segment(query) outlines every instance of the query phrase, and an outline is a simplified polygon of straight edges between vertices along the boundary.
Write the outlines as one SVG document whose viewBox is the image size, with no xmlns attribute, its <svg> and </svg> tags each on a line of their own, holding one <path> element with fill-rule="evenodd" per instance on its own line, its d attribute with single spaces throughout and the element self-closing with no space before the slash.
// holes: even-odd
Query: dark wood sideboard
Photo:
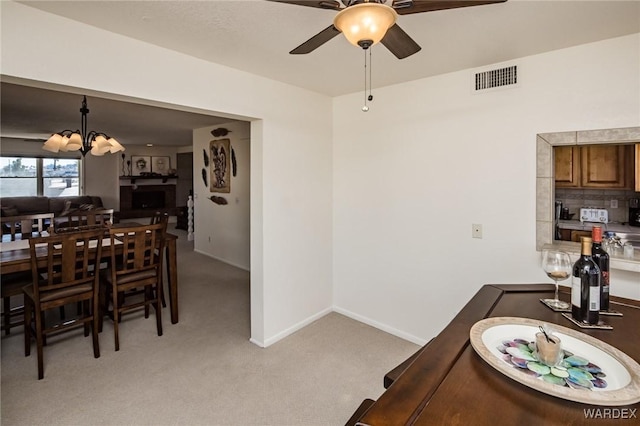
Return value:
<svg viewBox="0 0 640 426">
<path fill-rule="evenodd" d="M 525 425 L 640 424 L 640 403 L 627 406 L 615 407 L 620 418 L 588 419 L 584 409 L 605 408 L 575 402 L 551 396 L 528 387 L 504 375 L 485 362 L 471 347 L 469 333 L 471 328 L 477 321 L 491 317 L 523 317 L 556 324 L 582 332 L 605 342 L 624 352 L 636 361 L 640 363 L 640 301 L 612 297 L 612 309 L 623 313 L 623 317 L 606 316 L 606 321 L 613 326 L 614 330 L 591 330 L 581 329 L 540 303 L 538 299 L 553 297 L 553 285 L 539 284 L 507 285 L 484 285 L 443 331 L 409 359 L 384 377 L 386 390 L 377 401 L 365 400 L 347 424 L 380 426 L 385 425 Z M 570 297 L 567 288 L 561 287 L 560 298 L 568 301 Z"/>
</svg>

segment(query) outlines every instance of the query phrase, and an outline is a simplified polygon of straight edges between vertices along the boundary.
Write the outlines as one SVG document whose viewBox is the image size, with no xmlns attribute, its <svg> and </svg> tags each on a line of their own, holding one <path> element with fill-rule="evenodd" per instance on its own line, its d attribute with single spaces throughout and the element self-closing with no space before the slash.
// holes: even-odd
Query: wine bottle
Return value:
<svg viewBox="0 0 640 426">
<path fill-rule="evenodd" d="M 610 260 L 609 255 L 602 247 L 602 229 L 599 225 L 592 228 L 592 236 L 593 240 L 592 245 L 592 256 L 594 261 L 599 267 L 601 275 L 600 298 L 600 311 L 609 311 L 609 290 L 610 281 L 609 269 Z"/>
<path fill-rule="evenodd" d="M 581 242 L 581 256 L 576 262 L 573 267 L 572 286 L 571 298 L 572 304 L 572 315 L 575 320 L 592 324 L 597 324 L 599 321 L 600 299 L 600 271 L 597 265 L 592 258 L 592 239 L 587 237 L 582 237 Z"/>
</svg>

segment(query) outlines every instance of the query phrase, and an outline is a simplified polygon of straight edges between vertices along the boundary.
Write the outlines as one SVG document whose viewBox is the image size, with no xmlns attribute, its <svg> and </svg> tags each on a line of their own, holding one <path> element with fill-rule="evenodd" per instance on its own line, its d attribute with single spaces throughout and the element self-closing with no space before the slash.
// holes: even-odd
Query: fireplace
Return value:
<svg viewBox="0 0 640 426">
<path fill-rule="evenodd" d="M 163 185 L 148 185 L 126 186 L 120 186 L 120 211 L 118 215 L 121 218 L 134 218 L 149 217 L 157 211 L 166 212 L 172 215 L 176 215 L 175 211 L 176 205 L 176 185 L 168 184 Z"/>
<path fill-rule="evenodd" d="M 132 209 L 161 209 L 165 207 L 165 191 L 155 191 L 132 191 Z"/>
</svg>

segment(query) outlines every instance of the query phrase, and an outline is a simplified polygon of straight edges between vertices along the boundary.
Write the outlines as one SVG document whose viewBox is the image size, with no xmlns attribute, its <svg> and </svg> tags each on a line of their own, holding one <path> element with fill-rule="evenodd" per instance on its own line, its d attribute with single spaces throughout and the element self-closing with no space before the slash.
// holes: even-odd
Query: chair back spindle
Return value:
<svg viewBox="0 0 640 426">
<path fill-rule="evenodd" d="M 17 216 L 3 217 L 0 220 L 2 226 L 3 238 L 4 240 L 4 235 L 10 235 L 11 242 L 17 239 L 25 239 L 41 235 L 44 230 L 46 230 L 48 225 L 53 223 L 54 213 L 46 213 L 44 214 L 20 215 Z"/>
</svg>

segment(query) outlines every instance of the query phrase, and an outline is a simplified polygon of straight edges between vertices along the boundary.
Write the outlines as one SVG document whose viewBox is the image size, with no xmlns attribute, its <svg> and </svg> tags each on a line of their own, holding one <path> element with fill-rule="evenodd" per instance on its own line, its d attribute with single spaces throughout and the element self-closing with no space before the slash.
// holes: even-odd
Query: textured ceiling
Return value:
<svg viewBox="0 0 640 426">
<path fill-rule="evenodd" d="M 363 52 L 339 36 L 307 55 L 288 55 L 289 51 L 331 24 L 336 11 L 285 4 L 262 0 L 146 1 L 24 1 L 20 3 L 113 32 L 234 68 L 332 96 L 358 92 L 364 87 Z M 420 52 L 400 61 L 381 45 L 373 46 L 373 88 L 395 84 L 454 71 L 478 67 L 590 42 L 640 32 L 640 1 L 510 0 L 504 3 L 399 16 L 398 23 L 422 48 Z M 111 113 L 99 112 L 102 100 L 90 99 L 90 127 L 96 129 L 99 120 L 127 120 L 115 112 L 118 108 L 135 108 L 136 122 L 104 122 L 104 130 L 119 135 L 125 133 L 155 135 L 157 144 L 174 144 L 179 136 L 171 135 L 173 143 L 165 138 L 174 129 L 210 125 L 229 120 L 176 112 L 176 116 L 168 119 L 164 110 L 132 104 L 117 106 L 114 101 L 103 100 Z M 47 122 L 48 114 L 37 116 L 38 111 L 8 97 L 20 97 L 20 87 L 8 90 L 2 85 L 2 136 L 10 129 L 14 135 L 42 134 L 61 127 L 59 123 Z M 76 117 L 81 99 L 76 94 L 69 101 L 70 116 Z M 20 117 L 11 115 L 11 109 L 22 108 Z M 37 132 L 25 125 L 38 122 Z M 152 128 L 140 128 L 146 122 L 154 123 Z M 47 92 L 28 96 L 56 95 Z"/>
<path fill-rule="evenodd" d="M 148 144 L 171 146 L 186 146 L 192 144 L 192 130 L 234 121 L 226 118 L 141 104 L 87 96 L 87 103 L 89 111 L 87 118 L 88 130 L 96 130 L 113 136 L 123 144 Z M 79 94 L 56 91 L 18 85 L 3 82 L 0 87 L 0 128 L 2 137 L 25 140 L 46 139 L 54 132 L 65 130 L 78 130 L 81 126 L 81 118 L 80 109 L 83 97 Z"/>
<path fill-rule="evenodd" d="M 308 55 L 288 55 L 289 51 L 332 23 L 335 11 L 260 0 L 210 1 L 25 1 L 21 3 L 107 30 L 214 62 L 292 84 L 332 96 L 360 91 L 363 86 L 363 52 L 338 36 Z M 503 3 L 399 16 L 397 23 L 422 47 L 421 52 L 400 61 L 380 45 L 373 46 L 373 87 L 380 87 L 458 70 L 478 67 L 539 53 L 640 31 L 640 1 L 549 1 L 509 0 Z"/>
</svg>

